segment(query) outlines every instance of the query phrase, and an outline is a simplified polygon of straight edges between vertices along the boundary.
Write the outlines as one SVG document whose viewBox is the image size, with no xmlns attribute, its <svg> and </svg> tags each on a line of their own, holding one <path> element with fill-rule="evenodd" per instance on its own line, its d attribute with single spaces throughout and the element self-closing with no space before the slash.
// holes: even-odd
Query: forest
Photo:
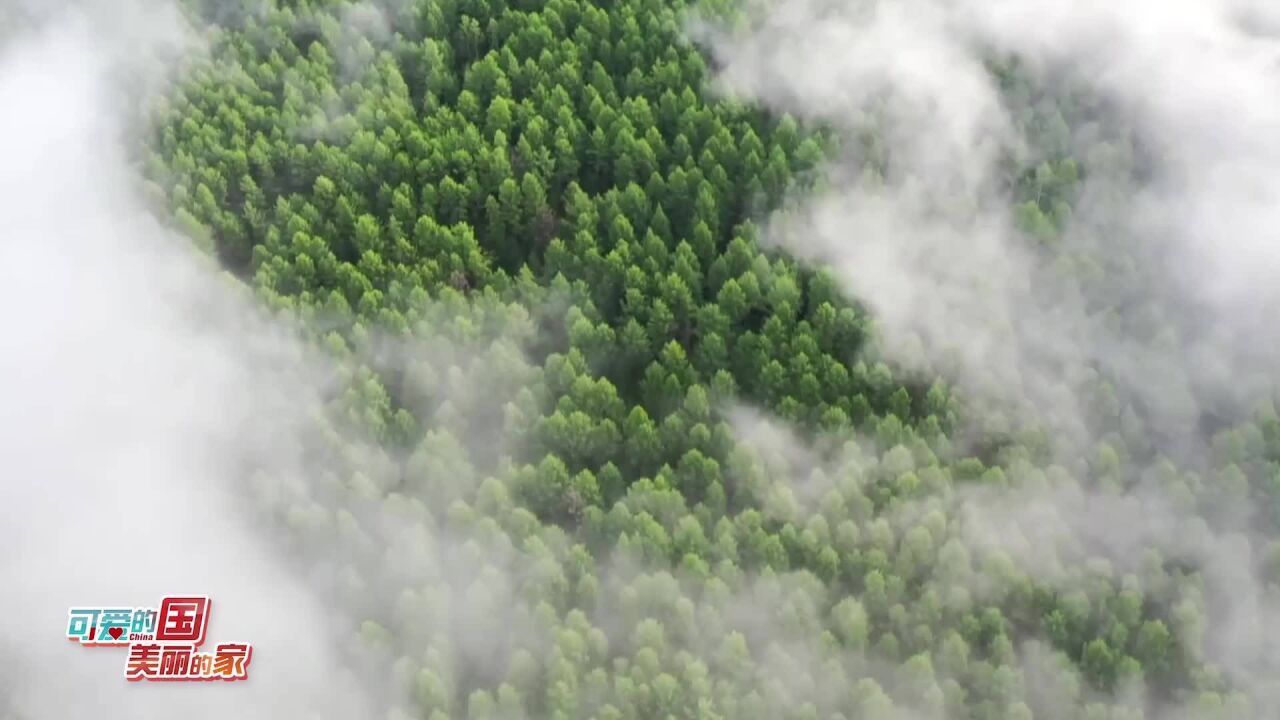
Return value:
<svg viewBox="0 0 1280 720">
<path fill-rule="evenodd" d="M 1146 361 L 1131 376 L 1094 363 L 1068 380 L 1079 413 L 1043 413 L 1044 375 L 983 375 L 998 391 L 973 386 L 962 359 L 931 353 L 933 335 L 894 337 L 894 304 L 862 299 L 839 265 L 772 240 L 792 223 L 810 234 L 804 203 L 825 196 L 839 214 L 845 186 L 894 187 L 907 155 L 895 140 L 890 101 L 851 120 L 837 104 L 818 114 L 729 92 L 716 79 L 752 62 L 721 53 L 690 22 L 749 32 L 754 5 L 716 0 L 262 0 L 254 5 L 192 0 L 183 7 L 203 28 L 208 51 L 187 61 L 171 90 L 145 104 L 148 132 L 134 152 L 150 207 L 332 368 L 298 451 L 309 471 L 304 486 L 287 485 L 271 467 L 246 468 L 245 492 L 272 535 L 349 621 L 343 651 L 386 720 L 651 720 L 1206 720 L 1271 717 L 1280 662 L 1271 622 L 1280 603 L 1280 417 L 1265 363 L 1240 403 L 1215 396 L 1197 373 Z M 1070 285 L 1089 320 L 1175 359 L 1201 332 L 1181 299 L 1147 272 L 1152 248 L 1119 240 L 1117 225 L 1160 150 L 1078 78 L 1058 77 L 1007 53 L 983 63 L 1023 147 L 1000 154 L 992 181 L 1014 240 L 1037 263 L 1036 298 Z M 1133 382 L 1161 371 L 1158 393 Z M 955 323 L 943 339 L 976 337 Z"/>
</svg>

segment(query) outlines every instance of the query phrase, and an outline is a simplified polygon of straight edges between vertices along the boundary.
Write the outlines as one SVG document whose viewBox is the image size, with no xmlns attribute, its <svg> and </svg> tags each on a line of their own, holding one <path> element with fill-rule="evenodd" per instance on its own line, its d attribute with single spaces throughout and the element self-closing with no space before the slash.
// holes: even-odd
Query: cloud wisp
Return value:
<svg viewBox="0 0 1280 720">
<path fill-rule="evenodd" d="M 201 31 L 165 0 L 83 1 L 54 11 L 40 4 L 4 6 L 20 23 L 0 42 L 0 149 L 6 158 L 0 173 L 2 289 L 8 338 L 0 365 L 4 393 L 0 530 L 9 607 L 22 622 L 0 633 L 0 658 L 13 680 L 1 694 L 16 717 L 64 718 L 145 716 L 342 718 L 375 716 L 409 704 L 423 668 L 451 656 L 460 666 L 497 667 L 528 609 L 510 598 L 527 575 L 508 536 L 438 522 L 458 496 L 475 499 L 476 487 L 457 488 L 447 437 L 429 446 L 417 477 L 403 479 L 416 466 L 335 418 L 333 398 L 362 379 L 309 346 L 288 322 L 267 317 L 246 289 L 151 213 L 129 148 L 140 132 L 136 89 L 163 89 L 173 69 L 203 52 Z M 163 593 L 207 592 L 215 600 L 209 640 L 255 643 L 249 682 L 237 683 L 126 683 L 122 651 L 81 648 L 60 638 L 69 605 L 155 603 Z M 400 348 L 390 362 L 457 381 L 440 399 L 456 415 L 480 412 L 465 388 L 484 385 L 491 416 L 510 398 L 492 376 L 521 361 L 518 340 L 502 336 L 489 345 Z M 379 617 L 391 632 L 365 621 Z"/>
<path fill-rule="evenodd" d="M 1280 147 L 1269 129 L 1279 115 L 1280 47 L 1265 21 L 1273 13 L 1256 3 L 1056 3 L 1022 0 L 989 3 L 861 2 L 837 6 L 815 0 L 754 4 L 738 31 L 699 30 L 718 58 L 720 88 L 844 131 L 847 162 L 834 164 L 825 193 L 799 200 L 771 223 L 768 241 L 804 259 L 833 267 L 850 293 L 873 309 L 890 356 L 904 367 L 940 369 L 957 377 L 971 395 L 1070 435 L 1068 453 L 1117 425 L 1089 390 L 1103 376 L 1168 448 L 1194 441 L 1201 413 L 1241 415 L 1274 386 L 1269 377 L 1280 343 L 1266 317 L 1280 305 L 1275 192 L 1280 175 Z M 1061 233 L 1047 243 L 1029 242 L 1013 209 L 1009 165 L 1061 159 L 1075 150 L 1075 164 L 1041 166 L 1050 177 L 1083 174 Z M 1065 78 L 1086 94 L 1063 95 L 1074 126 L 1043 142 L 1060 114 L 1040 114 L 1039 101 L 1002 85 L 990 61 L 1012 55 L 1033 79 Z M 868 180 L 867 160 L 882 160 Z"/>
<path fill-rule="evenodd" d="M 1274 8 L 1252 1 L 1054 3 L 1046 0 L 852 2 L 782 0 L 750 4 L 733 26 L 702 22 L 692 32 L 715 55 L 719 90 L 834 128 L 842 149 L 817 193 L 795 198 L 767 223 L 766 243 L 835 273 L 848 294 L 868 307 L 879 326 L 879 348 L 902 369 L 942 373 L 955 380 L 978 418 L 998 428 L 1047 427 L 1056 443 L 1055 470 L 1010 467 L 1007 486 L 960 488 L 909 504 L 897 514 L 912 520 L 934 509 L 958 516 L 954 542 L 972 557 L 999 557 L 966 580 L 966 591 L 1004 592 L 1010 584 L 988 570 L 1006 562 L 1041 583 L 1068 589 L 1081 578 L 1068 569 L 1093 558 L 1109 561 L 1112 582 L 1131 573 L 1141 589 L 1208 622 L 1186 633 L 1205 639 L 1197 657 L 1222 669 L 1258 708 L 1271 706 L 1276 694 L 1269 677 L 1280 658 L 1280 640 L 1268 632 L 1278 611 L 1262 570 L 1270 542 L 1248 526 L 1248 501 L 1226 472 L 1210 471 L 1214 432 L 1274 410 L 1280 336 L 1269 318 L 1279 309 L 1280 143 L 1280 47 Z M 1204 595 L 1191 598 L 1166 597 L 1139 572 L 1149 554 L 1200 569 Z M 1069 186 L 1054 209 L 1057 231 L 1037 233 L 1018 212 L 1018 167 L 1025 167 L 1038 192 Z M 1189 487 L 1215 483 L 1224 509 L 1205 521 Z M 1115 479 L 1098 455 L 1102 442 L 1125 453 L 1131 473 Z M 1205 475 L 1204 480 L 1162 473 L 1161 454 Z M 1189 707 L 1155 707 L 1154 718 L 1195 716 Z M 1017 57 L 1018 78 L 1007 72 L 1009 57 Z"/>
</svg>

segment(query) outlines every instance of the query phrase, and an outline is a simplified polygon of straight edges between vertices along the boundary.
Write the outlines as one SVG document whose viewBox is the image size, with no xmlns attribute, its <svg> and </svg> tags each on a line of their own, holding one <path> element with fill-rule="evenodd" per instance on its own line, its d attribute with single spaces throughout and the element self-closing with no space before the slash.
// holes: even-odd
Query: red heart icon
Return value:
<svg viewBox="0 0 1280 720">
<path fill-rule="evenodd" d="M 123 633 L 123 629 L 120 627 L 112 627 L 108 629 L 108 634 L 114 639 L 118 640 Z"/>
</svg>

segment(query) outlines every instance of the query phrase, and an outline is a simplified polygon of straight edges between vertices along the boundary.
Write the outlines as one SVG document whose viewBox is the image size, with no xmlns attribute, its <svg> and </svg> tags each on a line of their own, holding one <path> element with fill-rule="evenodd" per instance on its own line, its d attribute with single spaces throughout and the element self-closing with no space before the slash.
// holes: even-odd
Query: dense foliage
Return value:
<svg viewBox="0 0 1280 720">
<path fill-rule="evenodd" d="M 1117 492 L 1151 473 L 1204 522 L 1186 529 L 1189 538 L 1208 537 L 1215 507 L 1251 499 L 1265 516 L 1279 487 L 1280 426 L 1273 413 L 1216 435 L 1213 468 L 1176 468 L 1129 425 L 1072 468 L 1049 465 L 1035 443 L 956 441 L 962 408 L 944 382 L 905 377 L 875 358 L 872 319 L 838 292 L 832 277 L 760 249 L 754 221 L 809 185 L 834 141 L 819 130 L 708 93 L 708 61 L 680 37 L 684 4 L 667 0 L 414 0 L 376 9 L 339 2 L 273 0 L 261 12 L 219 17 L 211 55 L 158 110 L 151 176 L 180 223 L 275 309 L 304 318 L 319 344 L 342 363 L 345 387 L 332 404 L 343 430 L 319 455 L 313 500 L 280 510 L 297 539 L 330 548 L 342 598 L 365 618 L 361 638 L 411 693 L 387 696 L 401 716 L 431 718 L 1133 718 L 1143 702 L 1178 704 L 1210 717 L 1241 716 L 1243 698 L 1204 657 L 1206 600 L 1201 574 L 1152 550 L 1124 568 L 1092 557 L 1090 547 L 1043 548 L 1046 574 L 1010 559 L 1010 547 L 975 545 L 962 506 L 974 492 Z M 1069 221 L 1078 180 L 1098 164 L 1128 162 L 1117 147 L 1076 158 L 1065 117 L 1072 115 L 1006 68 L 1008 92 L 1023 99 L 1027 131 L 1044 154 L 1008 176 L 1029 241 L 1049 244 Z M 753 404 L 819 440 L 803 442 L 734 408 Z M 1124 416 L 1123 400 L 1101 393 L 1112 417 Z"/>
</svg>

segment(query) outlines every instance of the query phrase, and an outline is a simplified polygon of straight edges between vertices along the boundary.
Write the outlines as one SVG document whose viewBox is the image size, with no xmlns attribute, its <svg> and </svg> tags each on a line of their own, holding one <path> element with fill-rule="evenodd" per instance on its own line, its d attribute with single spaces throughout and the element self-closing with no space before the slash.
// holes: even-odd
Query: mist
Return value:
<svg viewBox="0 0 1280 720">
<path fill-rule="evenodd" d="M 1262 557 L 1272 540 L 1251 530 L 1249 499 L 1222 473 L 1180 477 L 1164 463 L 1171 457 L 1192 473 L 1209 468 L 1217 430 L 1273 415 L 1280 341 L 1272 316 L 1280 308 L 1279 177 L 1280 49 L 1274 8 L 1251 2 L 1110 3 L 873 1 L 838 4 L 813 0 L 752 3 L 732 23 L 699 19 L 690 31 L 715 57 L 717 90 L 832 129 L 841 150 L 813 191 L 799 193 L 767 220 L 764 243 L 837 276 L 848 296 L 866 306 L 877 323 L 877 352 L 905 373 L 940 373 L 956 383 L 976 423 L 1006 434 L 1043 427 L 1053 440 L 1049 473 L 1015 460 L 995 484 L 969 485 L 913 502 L 883 516 L 904 531 L 933 509 L 958 515 L 953 547 L 974 558 L 974 571 L 958 585 L 976 596 L 1000 596 L 1018 585 L 1001 566 L 1066 592 L 1088 587 L 1087 577 L 1063 569 L 1101 560 L 1101 576 L 1159 598 L 1170 587 L 1141 571 L 1152 556 L 1188 563 L 1203 574 L 1203 594 L 1162 601 L 1206 608 L 1209 627 L 1187 629 L 1205 641 L 1193 651 L 1222 669 L 1258 710 L 1275 704 L 1272 672 L 1280 658 L 1275 596 L 1264 578 Z M 1082 178 L 1057 232 L 1038 235 L 1019 223 L 1013 166 L 1058 173 L 1071 155 Z M 991 69 L 1014 56 L 1023 75 L 1074 107 L 1075 117 L 1043 115 L 1041 98 Z M 1099 458 L 1099 448 L 1121 448 L 1134 471 L 1117 478 Z M 1188 489 L 1192 484 L 1223 502 L 1207 523 Z M 795 468 L 787 482 L 800 489 L 812 486 L 813 458 Z M 1195 714 L 1189 707 L 1153 706 L 1148 717 L 1177 718 Z M 761 427 L 739 423 L 740 433 L 761 445 Z M 776 428 L 777 443 L 794 444 L 794 430 Z M 838 473 L 819 464 L 819 479 Z"/>
<path fill-rule="evenodd" d="M 3 577 L 13 578 L 9 607 L 24 621 L 0 632 L 0 662 L 12 674 L 0 684 L 0 710 L 21 718 L 184 716 L 290 718 L 406 717 L 414 704 L 453 703 L 454 682 L 496 686 L 514 657 L 543 657 L 549 638 L 549 621 L 531 601 L 557 573 L 556 558 L 568 548 L 563 535 L 539 530 L 534 517 L 512 503 L 499 464 L 516 441 L 514 401 L 530 392 L 531 370 L 524 347 L 535 337 L 533 310 L 493 317 L 448 299 L 425 301 L 414 341 L 371 333 L 366 348 L 320 346 L 292 315 L 273 313 L 192 239 L 175 231 L 149 200 L 138 161 L 147 105 L 203 58 L 210 29 L 191 27 L 173 3 L 90 1 L 55 11 L 14 6 L 27 23 L 7 38 L 0 56 L 3 148 L 4 292 L 10 340 L 3 355 L 5 481 L 0 488 Z M 247 641 L 255 646 L 247 682 L 131 683 L 124 681 L 125 649 L 84 648 L 62 638 L 70 605 L 153 605 L 164 594 L 205 593 L 214 600 L 206 644 Z M 367 409 L 390 401 L 373 382 L 374 370 L 403 378 L 403 403 L 432 424 L 416 446 L 401 447 L 364 421 Z M 490 515 L 479 523 L 468 503 Z"/>
<path fill-rule="evenodd" d="M 990 3 L 866 2 L 840 6 L 799 0 L 751 6 L 738 32 L 696 26 L 722 67 L 715 80 L 721 90 L 833 127 L 843 136 L 844 160 L 830 166 L 825 192 L 801 196 L 771 221 L 766 242 L 835 271 L 850 294 L 873 310 L 888 354 L 900 367 L 947 372 L 975 397 L 993 402 L 1020 422 L 1045 422 L 1058 433 L 1069 456 L 1115 425 L 1084 388 L 1100 375 L 1147 409 L 1142 418 L 1168 450 L 1195 442 L 1199 413 L 1243 417 L 1274 389 L 1270 379 L 1280 343 L 1266 316 L 1279 305 L 1274 193 L 1280 162 L 1274 132 L 1279 49 L 1261 4 L 1212 2 L 1060 4 L 1025 0 Z M 1056 152 L 1092 150 L 1070 218 L 1057 238 L 1037 245 L 1018 228 L 1009 190 L 1009 161 L 1035 168 L 1046 148 L 1028 144 L 1027 98 L 1017 108 L 988 65 L 1012 55 L 1031 77 L 1063 96 L 1086 98 L 1072 133 L 1063 128 Z"/>
<path fill-rule="evenodd" d="M 574 542 L 512 501 L 519 473 L 506 462 L 535 389 L 524 347 L 537 334 L 528 315 L 477 339 L 424 332 L 410 345 L 391 338 L 364 364 L 409 377 L 406 405 L 433 426 L 418 448 L 389 450 L 348 424 L 365 377 L 324 358 L 155 215 L 143 200 L 133 155 L 138 91 L 162 89 L 185 59 L 201 58 L 204 35 L 165 1 L 100 1 L 52 10 L 38 3 L 1 6 L 27 19 L 5 30 L 0 52 L 4 304 L 9 340 L 2 355 L 4 454 L 0 573 L 15 580 L 8 603 L 23 622 L 0 631 L 0 663 L 14 672 L 0 687 L 18 717 L 153 716 L 396 717 L 467 688 L 490 688 L 550 655 L 564 661 L 554 609 L 538 599 L 571 584 L 556 565 Z M 1095 476 L 1094 446 L 1126 426 L 1092 392 L 1102 376 L 1127 400 L 1137 398 L 1154 446 L 1195 462 L 1207 453 L 1204 413 L 1244 419 L 1270 383 L 1280 344 L 1267 320 L 1277 305 L 1277 255 L 1268 233 L 1279 141 L 1272 141 L 1275 16 L 1262 6 L 908 2 L 842 6 L 791 0 L 766 6 L 736 33 L 711 33 L 723 88 L 857 137 L 877 129 L 877 149 L 848 142 L 821 195 L 799 197 L 767 226 L 766 240 L 797 257 L 831 268 L 879 322 L 881 351 L 902 368 L 952 376 L 987 420 L 1052 428 L 1061 464 Z M 1262 545 L 1229 508 L 1214 526 L 1199 522 L 1163 480 L 1086 490 L 1049 483 L 1063 473 L 1016 466 L 1005 485 L 937 494 L 937 478 L 915 477 L 914 497 L 854 526 L 869 546 L 926 541 L 960 570 L 917 579 L 937 596 L 991 599 L 1016 591 L 1025 578 L 1067 591 L 1103 576 L 1177 607 L 1207 607 L 1215 640 L 1192 654 L 1219 663 L 1261 708 L 1277 697 L 1266 676 L 1279 662 L 1276 614 L 1259 573 Z M 880 715 L 883 693 L 868 678 L 935 706 L 948 669 L 919 689 L 876 648 L 857 647 L 867 621 L 858 598 L 838 598 L 808 573 L 744 577 L 732 569 L 672 574 L 622 552 L 599 563 L 604 582 L 588 622 L 576 609 L 562 622 L 596 662 L 652 649 L 689 650 L 690 676 L 755 655 L 759 692 L 743 701 L 778 712 L 804 702 Z M 1035 74 L 1085 86 L 1097 97 L 1091 122 L 1060 138 L 1065 148 L 1111 143 L 1087 168 L 1071 221 L 1053 246 L 1029 244 L 1008 208 L 1005 163 L 1040 161 L 984 61 L 1013 51 Z M 71 604 L 147 604 L 173 592 L 207 592 L 215 600 L 208 640 L 255 643 L 249 683 L 125 683 L 122 650 L 78 647 L 60 637 Z M 769 456 L 772 474 L 739 488 L 759 497 L 765 520 L 816 526 L 833 491 L 855 499 L 881 474 L 898 481 L 915 468 L 910 451 L 857 441 L 830 467 L 824 445 L 741 407 L 727 414 L 744 443 Z M 1024 674 L 1047 706 L 1080 701 L 1078 671 L 1034 636 L 1017 649 Z M 395 2 L 352 6 L 334 32 L 367 34 L 371 46 L 335 60 L 348 78 L 394 27 Z M 1207 569 L 1204 598 L 1146 575 L 1145 547 Z M 625 500 L 666 520 L 651 483 L 637 483 Z M 840 639 L 855 650 L 831 651 L 821 625 L 835 612 Z M 447 301 L 423 310 L 423 326 L 463 311 Z M 911 551 L 905 574 L 924 574 L 929 553 Z M 1176 332 L 1147 333 L 1152 312 Z M 1179 719 L 1186 708 L 1157 708 L 1155 717 Z M 1123 262 L 1099 262 L 1115 247 L 1127 251 Z M 1101 557 L 1112 566 L 1062 570 Z M 494 691 L 500 705 L 516 696 L 509 685 Z"/>
<path fill-rule="evenodd" d="M 5 402 L 0 414 L 5 479 L 0 488 L 6 608 L 20 619 L 0 634 L 11 711 L 22 717 L 61 718 L 187 715 L 194 717 L 350 717 L 369 709 L 361 688 L 344 680 L 346 663 L 335 643 L 345 625 L 264 542 L 240 498 L 244 462 L 259 461 L 306 479 L 287 439 L 301 427 L 318 397 L 306 380 L 318 377 L 286 329 L 267 322 L 206 257 L 147 211 L 127 147 L 138 132 L 128 90 L 162 88 L 170 67 L 201 52 L 200 36 L 169 3 L 137 1 L 45 7 L 0 46 L 0 126 L 5 163 L 0 171 L 4 241 L 0 246 L 7 339 L 0 363 Z M 83 648 L 61 637 L 71 605 L 155 605 L 163 594 L 206 593 L 214 599 L 207 643 L 244 641 L 255 645 L 247 683 L 165 683 L 141 688 L 123 679 L 126 648 Z"/>
</svg>

